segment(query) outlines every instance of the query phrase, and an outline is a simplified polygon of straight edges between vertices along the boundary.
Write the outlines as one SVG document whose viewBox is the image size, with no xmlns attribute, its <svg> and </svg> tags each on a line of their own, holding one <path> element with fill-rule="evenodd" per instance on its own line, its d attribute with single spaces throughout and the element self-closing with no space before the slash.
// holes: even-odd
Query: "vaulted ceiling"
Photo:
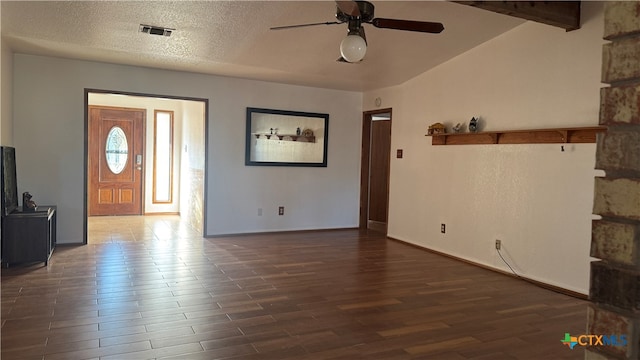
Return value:
<svg viewBox="0 0 640 360">
<path fill-rule="evenodd" d="M 346 24 L 324 25 L 277 31 L 269 30 L 272 26 L 335 21 L 336 4 L 332 1 L 35 1 L 1 1 L 1 37 L 15 52 L 220 75 L 346 90 L 363 91 L 400 84 L 521 24 L 526 20 L 452 2 L 436 1 L 374 1 L 376 17 L 441 22 L 446 29 L 439 35 L 376 28 L 365 23 L 368 43 L 367 55 L 362 63 L 352 64 L 336 62 L 340 55 L 339 46 L 347 31 Z M 174 29 L 170 37 L 149 35 L 139 31 L 140 23 Z"/>
</svg>

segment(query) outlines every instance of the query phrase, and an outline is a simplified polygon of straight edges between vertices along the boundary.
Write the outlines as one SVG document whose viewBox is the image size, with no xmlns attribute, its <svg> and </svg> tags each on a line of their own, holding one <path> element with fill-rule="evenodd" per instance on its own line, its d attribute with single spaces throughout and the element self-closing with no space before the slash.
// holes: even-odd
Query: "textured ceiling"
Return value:
<svg viewBox="0 0 640 360">
<path fill-rule="evenodd" d="M 417 75 L 521 24 L 522 20 L 454 3 L 439 1 L 374 1 L 376 17 L 442 22 L 446 30 L 437 35 L 376 28 L 365 23 L 369 48 L 364 61 L 358 64 L 338 63 L 339 45 L 347 30 L 347 24 L 318 26 L 276 31 L 268 30 L 273 26 L 318 22 L 335 21 L 335 1 L 43 1 L 1 1 L 1 38 L 16 52 L 203 73 L 347 90 L 363 91 L 400 84 Z M 140 23 L 176 29 L 171 37 L 153 36 L 138 32 Z"/>
</svg>

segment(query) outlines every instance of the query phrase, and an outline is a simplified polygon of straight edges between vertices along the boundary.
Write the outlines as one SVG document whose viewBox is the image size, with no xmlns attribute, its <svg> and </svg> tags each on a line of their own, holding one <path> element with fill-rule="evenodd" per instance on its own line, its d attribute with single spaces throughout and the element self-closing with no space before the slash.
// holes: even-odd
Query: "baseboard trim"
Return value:
<svg viewBox="0 0 640 360">
<path fill-rule="evenodd" d="M 74 242 L 72 243 L 66 242 L 64 243 L 56 243 L 56 248 L 61 247 L 68 247 L 77 246 L 81 246 L 88 245 L 82 242 Z M 55 253 L 55 250 L 54 251 Z"/>
<path fill-rule="evenodd" d="M 209 235 L 205 235 L 204 238 L 212 238 L 235 237 L 247 236 L 260 235 L 272 235 L 285 234 L 308 233 L 334 231 L 357 230 L 360 228 L 356 227 L 346 227 L 344 228 L 337 228 L 315 229 L 305 229 L 283 230 L 266 231 L 256 232 L 235 233 L 221 234 Z"/>
<path fill-rule="evenodd" d="M 579 299 L 585 300 L 589 300 L 588 295 L 554 285 L 531 279 L 521 275 L 519 276 L 507 271 L 489 266 L 439 251 L 395 238 L 387 236 L 389 240 L 400 242 L 407 245 L 445 257 L 498 273 L 514 278 L 526 281 L 546 289 Z"/>
</svg>

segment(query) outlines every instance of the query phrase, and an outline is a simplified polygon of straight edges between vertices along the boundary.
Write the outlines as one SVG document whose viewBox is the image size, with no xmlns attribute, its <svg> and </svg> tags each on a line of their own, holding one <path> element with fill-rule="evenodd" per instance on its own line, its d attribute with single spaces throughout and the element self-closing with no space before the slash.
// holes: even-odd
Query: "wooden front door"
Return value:
<svg viewBox="0 0 640 360">
<path fill-rule="evenodd" d="M 117 108 L 94 106 L 89 106 L 89 120 L 88 193 L 88 212 L 90 216 L 99 215 L 142 215 L 143 175 L 144 122 L 147 112 L 143 109 Z"/>
</svg>

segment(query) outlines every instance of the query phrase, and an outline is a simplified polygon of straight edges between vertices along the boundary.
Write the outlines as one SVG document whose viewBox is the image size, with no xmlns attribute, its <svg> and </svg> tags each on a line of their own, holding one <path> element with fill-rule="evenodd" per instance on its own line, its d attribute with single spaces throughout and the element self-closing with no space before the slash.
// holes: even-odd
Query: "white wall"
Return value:
<svg viewBox="0 0 640 360">
<path fill-rule="evenodd" d="M 596 144 L 570 144 L 563 153 L 558 145 L 491 145 L 431 146 L 431 138 L 423 136 L 431 123 L 442 122 L 450 127 L 458 122 L 468 123 L 472 116 L 480 116 L 484 121 L 484 130 L 497 130 L 598 125 L 601 54 L 603 24 L 602 3 L 583 2 L 583 29 L 570 32 L 540 24 L 528 22 L 400 86 L 366 93 L 363 100 L 365 110 L 372 109 L 375 97 L 381 97 L 384 107 L 393 107 L 392 149 L 404 149 L 404 159 L 391 159 L 389 236 L 499 269 L 508 270 L 494 249 L 495 238 L 502 240 L 504 254 L 516 271 L 527 277 L 583 293 L 588 293 L 590 233 Z M 440 223 L 448 225 L 446 234 L 440 234 Z"/>
<path fill-rule="evenodd" d="M 13 53 L 6 43 L 5 41 L 0 41 L 1 52 L 0 61 L 0 141 L 0 145 L 13 146 L 12 106 L 13 66 Z"/>
<path fill-rule="evenodd" d="M 202 102 L 187 101 L 183 103 L 183 123 L 181 156 L 180 193 L 180 213 L 183 221 L 188 221 L 193 227 L 201 232 L 203 230 L 204 218 L 204 189 L 205 151 L 205 140 L 204 135 L 205 125 L 202 120 L 205 113 L 206 104 Z"/>
<path fill-rule="evenodd" d="M 27 55 L 14 54 L 14 141 L 17 153 L 19 192 L 30 191 L 40 204 L 58 204 L 58 240 L 62 243 L 78 243 L 82 241 L 84 161 L 84 88 L 209 99 L 208 138 L 207 218 L 206 223 L 207 235 L 285 230 L 352 227 L 357 226 L 359 187 L 359 162 L 362 97 L 360 93 L 320 89 L 197 74 Z M 247 106 L 300 111 L 330 113 L 328 168 L 244 167 L 245 110 Z M 285 206 L 285 216 L 277 216 L 277 206 Z M 263 216 L 258 216 L 258 208 L 264 209 Z"/>
</svg>

